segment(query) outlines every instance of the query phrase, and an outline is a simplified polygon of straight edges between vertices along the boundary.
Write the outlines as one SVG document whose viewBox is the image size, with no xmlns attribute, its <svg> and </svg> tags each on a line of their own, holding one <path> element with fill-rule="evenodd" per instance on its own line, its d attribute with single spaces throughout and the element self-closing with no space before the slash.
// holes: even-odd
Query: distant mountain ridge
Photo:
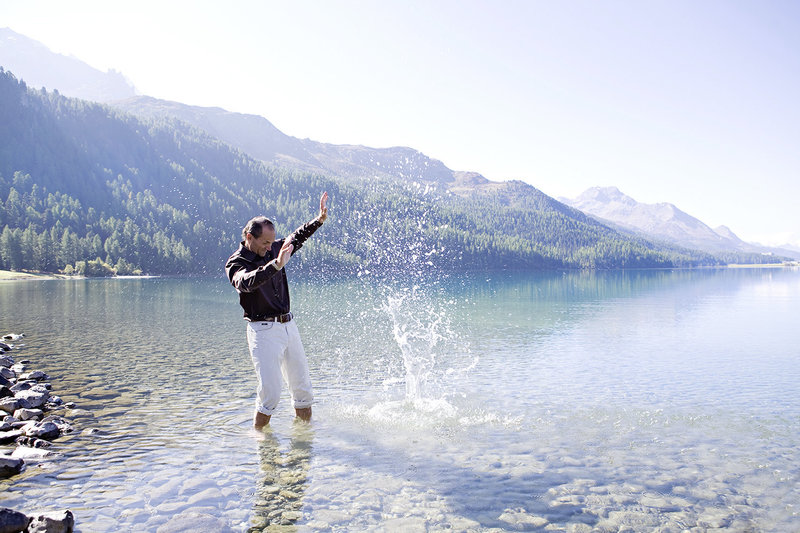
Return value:
<svg viewBox="0 0 800 533">
<path fill-rule="evenodd" d="M 374 148 L 356 145 L 336 145 L 288 136 L 275 127 L 270 121 L 261 116 L 231 112 L 221 109 L 194 106 L 142 96 L 138 96 L 109 103 L 114 107 L 141 117 L 152 118 L 174 117 L 204 130 L 208 133 L 258 159 L 276 165 L 293 167 L 300 170 L 330 174 L 357 179 L 379 176 L 409 181 L 444 184 L 458 181 L 459 174 L 448 168 L 440 161 L 429 157 L 414 149 L 406 147 Z M 489 182 L 484 177 L 473 178 L 476 183 Z"/>
<path fill-rule="evenodd" d="M 337 145 L 288 136 L 275 127 L 270 121 L 261 116 L 231 112 L 217 107 L 213 108 L 195 106 L 143 96 L 137 96 L 108 104 L 122 111 L 147 119 L 176 119 L 192 125 L 251 156 L 273 165 L 345 179 L 349 182 L 388 180 L 404 184 L 415 183 L 464 197 L 491 197 L 502 205 L 520 207 L 534 197 L 538 205 L 554 209 L 572 217 L 567 207 L 527 183 L 517 180 L 494 182 L 476 172 L 458 171 L 449 168 L 442 162 L 409 147 L 375 148 L 357 145 Z"/>
<path fill-rule="evenodd" d="M 725 225 L 714 229 L 670 203 L 647 204 L 638 202 L 615 187 L 592 187 L 574 199 L 558 198 L 562 202 L 590 215 L 625 229 L 643 234 L 652 238 L 691 248 L 712 252 L 772 253 L 800 259 L 800 254 L 789 250 L 761 246 L 744 242 Z"/>
<path fill-rule="evenodd" d="M 105 102 L 127 98 L 135 95 L 136 91 L 132 84 L 120 73 L 112 70 L 104 73 L 75 58 L 55 53 L 39 42 L 17 33 L 9 28 L 0 28 L 0 66 L 23 77 L 27 85 L 38 88 L 57 89 L 61 94 L 90 101 Z"/>
</svg>

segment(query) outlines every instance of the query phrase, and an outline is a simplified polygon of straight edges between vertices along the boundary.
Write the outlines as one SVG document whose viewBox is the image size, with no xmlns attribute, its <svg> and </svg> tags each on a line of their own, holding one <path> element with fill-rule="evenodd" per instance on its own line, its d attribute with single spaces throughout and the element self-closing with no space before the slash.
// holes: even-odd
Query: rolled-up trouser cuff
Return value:
<svg viewBox="0 0 800 533">
<path fill-rule="evenodd" d="M 273 415 L 276 410 L 276 407 L 270 408 L 264 406 L 259 403 L 257 398 L 256 403 L 256 407 L 255 411 L 258 413 L 261 413 L 269 416 Z"/>
</svg>

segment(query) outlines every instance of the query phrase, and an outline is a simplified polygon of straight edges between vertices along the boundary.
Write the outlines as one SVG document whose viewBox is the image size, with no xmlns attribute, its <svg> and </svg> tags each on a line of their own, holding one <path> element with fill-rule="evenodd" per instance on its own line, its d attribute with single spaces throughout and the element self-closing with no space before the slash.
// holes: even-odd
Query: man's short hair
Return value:
<svg viewBox="0 0 800 533">
<path fill-rule="evenodd" d="M 264 226 L 274 230 L 274 226 L 273 222 L 264 216 L 257 216 L 248 221 L 242 232 L 242 239 L 246 241 L 246 236 L 249 232 L 254 238 L 258 238 L 261 236 Z"/>
</svg>

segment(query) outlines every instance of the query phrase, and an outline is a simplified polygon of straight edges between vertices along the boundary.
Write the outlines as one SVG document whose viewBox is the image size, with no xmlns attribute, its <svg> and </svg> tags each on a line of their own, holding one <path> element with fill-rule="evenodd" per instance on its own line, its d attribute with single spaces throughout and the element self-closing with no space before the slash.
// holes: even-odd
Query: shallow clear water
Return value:
<svg viewBox="0 0 800 533">
<path fill-rule="evenodd" d="M 22 475 L 0 482 L 0 505 L 26 511 L 69 508 L 75 513 L 78 531 L 168 531 L 176 517 L 199 512 L 217 520 L 216 530 L 255 531 L 282 523 L 287 531 L 388 530 L 428 531 L 543 530 L 567 531 L 682 530 L 790 531 L 795 529 L 800 498 L 800 328 L 800 272 L 796 269 L 594 272 L 449 276 L 430 281 L 387 282 L 368 275 L 346 281 L 306 282 L 293 275 L 293 305 L 309 356 L 317 400 L 311 425 L 294 423 L 286 395 L 264 436 L 250 430 L 255 384 L 236 295 L 224 279 L 136 279 L 8 282 L 0 284 L 0 333 L 25 331 L 24 345 L 11 354 L 50 374 L 55 393 L 79 407 L 68 414 L 77 431 L 54 442 L 55 457 L 29 465 Z"/>
</svg>

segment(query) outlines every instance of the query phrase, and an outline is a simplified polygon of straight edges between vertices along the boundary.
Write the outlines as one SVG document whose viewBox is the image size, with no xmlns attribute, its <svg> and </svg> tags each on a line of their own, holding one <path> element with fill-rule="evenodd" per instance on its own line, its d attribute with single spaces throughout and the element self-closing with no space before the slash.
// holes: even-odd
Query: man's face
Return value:
<svg viewBox="0 0 800 533">
<path fill-rule="evenodd" d="M 260 256 L 265 256 L 267 252 L 271 248 L 272 244 L 275 240 L 275 229 L 267 226 L 263 226 L 261 235 L 257 238 L 253 237 L 249 232 L 246 236 L 246 244 L 248 249 Z"/>
</svg>

